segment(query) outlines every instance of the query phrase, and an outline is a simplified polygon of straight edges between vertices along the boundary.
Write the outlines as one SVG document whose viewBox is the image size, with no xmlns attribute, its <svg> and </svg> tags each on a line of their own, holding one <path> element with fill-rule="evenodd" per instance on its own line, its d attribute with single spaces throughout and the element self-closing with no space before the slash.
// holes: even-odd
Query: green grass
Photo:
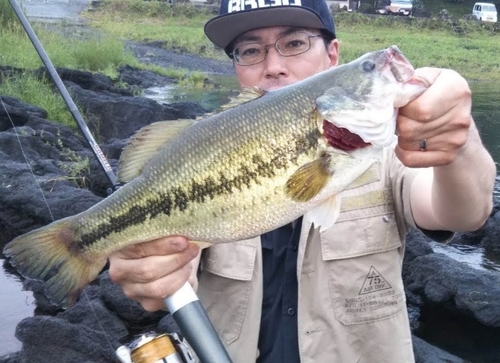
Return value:
<svg viewBox="0 0 500 363">
<path fill-rule="evenodd" d="M 50 31 L 35 25 L 34 29 L 44 49 L 54 66 L 71 68 L 105 73 L 111 76 L 116 73 L 116 68 L 122 64 L 138 64 L 133 55 L 125 51 L 124 43 L 108 36 L 89 35 L 83 39 L 63 37 L 58 31 Z M 0 27 L 0 65 L 13 65 L 19 68 L 27 68 L 31 69 L 40 67 L 42 63 L 31 42 L 18 22 L 13 21 Z"/>
<path fill-rule="evenodd" d="M 129 65 L 144 69 L 150 69 L 164 75 L 178 79 L 181 86 L 195 88 L 205 87 L 205 75 L 199 72 L 190 72 L 184 69 L 168 69 L 140 64 L 130 52 L 126 51 L 124 43 L 126 36 L 119 36 L 111 31 L 89 31 L 78 33 L 71 29 L 72 33 L 67 34 L 66 24 L 63 22 L 48 29 L 38 24 L 32 24 L 36 34 L 54 66 L 102 73 L 116 79 L 118 75 L 117 70 L 120 65 Z M 23 74 L 5 79 L 0 75 L 0 94 L 7 95 L 18 98 L 27 103 L 36 105 L 47 110 L 49 119 L 75 128 L 75 124 L 61 97 L 55 90 L 50 81 L 39 79 L 28 71 L 42 67 L 42 63 L 32 44 L 11 8 L 7 0 L 0 0 L 0 65 L 6 65 L 27 70 Z M 103 22 L 113 28 L 113 24 L 121 29 L 118 34 L 125 33 L 128 20 L 119 27 L 119 23 L 111 23 Z M 146 5 L 145 16 L 154 18 L 157 14 Z M 140 25 L 136 26 L 147 34 L 149 28 Z M 126 11 L 137 12 L 137 8 L 132 7 Z M 111 14 L 115 12 L 116 8 L 112 8 Z M 184 13 L 189 16 L 189 10 Z M 180 22 L 179 27 L 184 23 Z"/>
<path fill-rule="evenodd" d="M 161 41 L 166 48 L 213 58 L 223 58 L 221 52 L 215 48 L 203 33 L 203 27 L 207 20 L 214 15 L 208 8 L 199 9 L 187 4 L 171 4 L 164 2 L 153 1 L 145 2 L 141 0 L 107 0 L 95 11 L 86 14 L 93 26 L 119 39 L 125 39 L 144 42 Z"/>
<path fill-rule="evenodd" d="M 450 68 L 456 70 L 470 81 L 483 80 L 500 80 L 500 35 L 475 23 L 464 23 L 466 30 L 465 35 L 460 36 L 454 33 L 449 24 L 430 19 L 410 19 L 410 21 L 395 21 L 383 16 L 375 17 L 364 17 L 359 14 L 342 13 L 335 15 L 338 26 L 337 34 L 340 42 L 341 56 L 342 62 L 350 61 L 367 52 L 376 48 L 383 48 L 394 44 L 398 46 L 412 63 L 416 67 L 430 66 L 444 68 Z M 364 19 L 357 20 L 358 16 Z"/>
<path fill-rule="evenodd" d="M 0 33 L 0 65 L 7 65 L 26 70 L 23 74 L 5 79 L 0 74 L 0 93 L 18 98 L 27 103 L 35 105 L 47 110 L 49 119 L 62 123 L 74 128 L 75 124 L 61 97 L 55 90 L 50 81 L 46 80 L 41 80 L 31 73 L 30 70 L 37 69 L 43 65 L 31 42 L 18 22 L 12 19 L 7 22 L 1 22 Z M 57 32 L 48 31 L 39 26 L 35 26 L 35 31 L 52 63 L 56 67 L 63 67 L 104 73 L 112 77 L 116 76 L 118 65 L 127 64 L 139 65 L 133 55 L 125 52 L 123 43 L 107 37 L 98 38 L 92 37 L 85 39 L 73 40 L 63 37 Z"/>
<path fill-rule="evenodd" d="M 205 7 L 200 9 L 187 4 L 170 4 L 162 1 L 124 0 L 107 0 L 99 7 L 85 14 L 94 30 L 76 35 L 74 28 L 70 28 L 69 35 L 64 22 L 48 30 L 35 24 L 34 28 L 54 66 L 99 72 L 115 78 L 118 66 L 126 64 L 155 71 L 161 74 L 179 79 L 179 85 L 186 87 L 204 87 L 206 77 L 202 73 L 176 69 L 168 69 L 140 64 L 124 47 L 125 40 L 148 42 L 158 41 L 168 49 L 181 52 L 186 52 L 217 59 L 226 59 L 226 55 L 210 43 L 203 33 L 203 26 L 214 14 L 214 8 Z M 365 16 L 361 14 L 343 12 L 334 14 L 340 46 L 341 63 L 348 62 L 369 51 L 396 44 L 416 67 L 432 66 L 455 69 L 469 81 L 500 81 L 500 31 L 495 31 L 495 24 L 463 21 L 463 15 L 471 13 L 474 0 L 465 0 L 461 3 L 447 3 L 443 1 L 425 0 L 424 5 L 434 18 L 408 18 L 388 16 Z M 32 45 L 11 9 L 7 0 L 0 0 L 0 65 L 8 65 L 29 70 L 39 68 L 42 64 Z M 74 125 L 61 99 L 48 82 L 40 81 L 27 73 L 21 77 L 11 78 L 0 83 L 0 94 L 7 94 L 43 108 L 49 112 L 49 119 L 59 121 L 70 125 Z M 451 21 L 439 21 L 435 17 L 443 7 L 452 15 Z M 464 28 L 465 34 L 460 36 L 452 31 L 452 22 Z"/>
<path fill-rule="evenodd" d="M 341 48 L 341 62 L 347 62 L 369 51 L 395 44 L 399 47 L 416 67 L 430 66 L 455 69 L 469 80 L 500 80 L 500 61 L 497 55 L 500 54 L 500 32 L 495 32 L 492 24 L 483 24 L 461 20 L 463 15 L 471 13 L 472 5 L 464 2 L 459 4 L 428 0 L 424 5 L 429 8 L 432 4 L 432 14 L 437 15 L 442 8 L 448 8 L 450 14 L 455 14 L 450 21 L 441 21 L 434 18 L 426 19 L 385 16 L 365 16 L 361 14 L 343 12 L 334 14 Z M 180 5 L 154 1 L 146 2 L 139 0 L 107 0 L 95 11 L 87 15 L 94 26 L 119 39 L 130 39 L 142 42 L 159 41 L 167 48 L 219 59 L 227 57 L 222 51 L 215 48 L 204 36 L 203 26 L 214 14 L 207 10 L 198 10 L 192 6 Z M 465 35 L 459 36 L 452 30 L 451 21 L 465 29 Z"/>
<path fill-rule="evenodd" d="M 60 95 L 54 91 L 52 84 L 47 80 L 41 80 L 28 71 L 17 76 L 4 79 L 0 85 L 0 95 L 6 95 L 20 99 L 29 104 L 36 105 L 46 110 L 48 114 L 48 118 L 53 121 L 58 122 L 76 130 L 76 125 L 64 101 Z"/>
</svg>

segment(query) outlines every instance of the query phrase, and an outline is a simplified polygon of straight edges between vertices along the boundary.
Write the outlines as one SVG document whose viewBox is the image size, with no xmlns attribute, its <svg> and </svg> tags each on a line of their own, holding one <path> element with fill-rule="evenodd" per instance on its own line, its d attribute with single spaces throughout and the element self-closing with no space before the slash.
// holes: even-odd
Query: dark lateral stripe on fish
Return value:
<svg viewBox="0 0 500 363">
<path fill-rule="evenodd" d="M 245 185 L 248 189 L 253 182 L 258 183 L 261 178 L 271 178 L 276 175 L 276 171 L 287 167 L 289 162 L 295 162 L 299 156 L 317 145 L 318 133 L 315 129 L 304 137 L 296 139 L 296 143 L 292 146 L 295 152 L 291 153 L 287 150 L 281 150 L 284 152 L 277 152 L 273 159 L 266 161 L 258 154 L 252 156 L 250 165 L 243 165 L 239 168 L 238 173 L 234 178 L 230 179 L 221 173 L 218 182 L 211 177 L 206 178 L 203 183 L 192 182 L 187 186 L 173 189 L 166 193 L 159 192 L 154 198 L 141 205 L 133 206 L 124 214 L 109 218 L 109 222 L 101 222 L 93 231 L 81 234 L 79 241 L 82 248 L 89 247 L 96 241 L 112 234 L 124 231 L 128 226 L 141 223 L 149 218 L 153 218 L 160 214 L 170 215 L 175 210 L 183 211 L 189 207 L 191 203 L 203 203 L 207 198 L 212 199 L 218 196 L 231 193 L 236 189 L 241 191 Z"/>
</svg>

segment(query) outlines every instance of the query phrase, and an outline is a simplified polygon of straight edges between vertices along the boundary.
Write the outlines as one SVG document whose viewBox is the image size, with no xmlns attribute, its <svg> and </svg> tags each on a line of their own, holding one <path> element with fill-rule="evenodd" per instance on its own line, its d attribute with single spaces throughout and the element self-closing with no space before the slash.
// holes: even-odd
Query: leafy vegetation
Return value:
<svg viewBox="0 0 500 363">
<path fill-rule="evenodd" d="M 449 22 L 432 19 L 408 18 L 385 16 L 376 16 L 370 17 L 360 14 L 343 12 L 335 15 L 340 45 L 342 62 L 349 61 L 373 49 L 386 47 L 394 44 L 398 46 L 410 60 L 415 67 L 429 66 L 454 69 L 470 81 L 483 80 L 500 80 L 500 58 L 496 55 L 500 54 L 500 33 L 496 33 L 477 23 L 464 21 L 459 22 L 464 30 L 464 34 L 460 35 L 454 32 Z"/>
<path fill-rule="evenodd" d="M 416 67 L 431 66 L 455 69 L 469 80 L 500 79 L 500 59 L 495 55 L 500 53 L 500 32 L 495 31 L 495 25 L 463 20 L 463 15 L 471 13 L 472 5 L 465 5 L 466 0 L 461 3 L 448 3 L 432 0 L 414 0 L 422 3 L 420 7 L 427 8 L 432 3 L 432 17 L 424 18 L 374 15 L 370 16 L 358 13 L 339 12 L 334 14 L 341 51 L 341 62 L 347 62 L 368 51 L 397 44 Z M 166 48 L 184 52 L 188 52 L 214 58 L 226 58 L 225 54 L 210 43 L 203 33 L 203 25 L 214 14 L 212 8 L 197 8 L 191 5 L 181 4 L 172 4 L 156 1 L 145 2 L 141 0 L 106 0 L 102 6 L 87 15 L 94 26 L 119 39 L 130 39 L 138 41 L 161 42 Z M 438 13 L 444 7 L 453 9 L 449 14 L 459 14 L 460 18 L 449 15 L 443 20 L 437 18 Z M 457 26 L 461 31 L 457 32 Z"/>
<path fill-rule="evenodd" d="M 34 23 L 33 27 L 52 63 L 56 67 L 63 67 L 102 73 L 114 78 L 118 77 L 117 70 L 120 65 L 129 65 L 144 69 L 149 69 L 166 76 L 178 79 L 181 86 L 188 87 L 204 87 L 206 76 L 200 72 L 189 72 L 184 69 L 166 69 L 154 66 L 147 66 L 139 63 L 132 53 L 126 50 L 125 44 L 126 36 L 117 36 L 117 33 L 90 29 L 77 32 L 73 29 L 67 34 L 66 23 L 46 26 Z M 7 0 L 0 0 L 0 65 L 7 65 L 26 70 L 14 77 L 0 74 L 0 93 L 21 99 L 25 102 L 39 106 L 48 112 L 48 118 L 76 129 L 76 125 L 62 98 L 53 87 L 51 81 L 40 79 L 31 71 L 44 65 L 38 55 Z M 146 18 L 158 16 L 157 3 L 153 2 L 153 6 L 140 7 L 140 1 L 136 1 L 131 8 L 123 9 L 126 13 L 131 12 L 144 11 Z M 107 11 L 114 13 L 120 13 L 120 2 L 113 3 Z M 189 11 L 186 6 L 185 15 L 189 16 Z M 170 9 L 169 16 L 175 17 Z M 195 8 L 191 7 L 192 11 L 199 13 Z M 109 25 L 113 28 L 112 23 L 103 23 Z"/>
<path fill-rule="evenodd" d="M 61 96 L 53 90 L 52 86 L 47 80 L 39 78 L 32 73 L 28 72 L 14 76 L 4 78 L 0 84 L 0 95 L 5 95 L 18 98 L 29 104 L 36 105 L 47 111 L 50 120 L 61 123 L 76 130 L 76 125 L 68 109 Z"/>
<path fill-rule="evenodd" d="M 147 68 L 165 75 L 179 79 L 179 84 L 186 87 L 203 87 L 206 76 L 199 72 L 175 69 L 168 70 L 155 66 L 142 65 L 126 49 L 124 41 L 157 42 L 170 50 L 186 52 L 217 59 L 225 59 L 226 55 L 210 43 L 203 33 L 203 25 L 217 12 L 215 7 L 198 7 L 184 3 L 168 3 L 163 1 L 123 0 L 105 0 L 101 6 L 86 14 L 92 29 L 75 33 L 73 28 L 68 38 L 64 23 L 46 28 L 38 23 L 33 26 L 50 58 L 55 66 L 99 72 L 115 78 L 118 66 L 126 64 L 141 68 Z M 396 44 L 416 67 L 431 66 L 455 69 L 470 81 L 481 80 L 500 80 L 500 32 L 497 25 L 463 20 L 465 14 L 470 14 L 474 0 L 460 0 L 461 2 L 446 2 L 442 0 L 415 0 L 413 2 L 432 16 L 424 18 L 375 15 L 368 16 L 358 13 L 338 12 L 334 14 L 341 51 L 341 62 L 347 62 L 366 52 Z M 27 70 L 25 75 L 0 79 L 0 93 L 13 96 L 46 109 L 49 113 L 49 118 L 70 125 L 74 123 L 62 100 L 49 83 L 33 76 L 29 71 L 43 66 L 33 47 L 6 0 L 0 0 L 0 65 L 13 65 Z M 438 19 L 437 15 L 445 7 L 450 15 L 443 19 Z"/>
<path fill-rule="evenodd" d="M 477 0 L 438 0 L 440 1 L 432 0 L 417 0 L 422 2 L 423 7 L 433 16 L 437 16 L 442 9 L 446 9 L 452 17 L 459 19 L 469 14 L 472 14 L 472 10 L 474 5 Z M 483 2 L 490 2 L 494 3 L 498 0 L 486 0 Z M 497 8 L 498 6 L 500 3 L 498 3 Z"/>
<path fill-rule="evenodd" d="M 87 14 L 87 18 L 91 20 L 92 26 L 116 38 L 146 42 L 161 41 L 165 48 L 182 52 L 188 52 L 203 56 L 214 58 L 223 58 L 221 52 L 215 48 L 205 36 L 203 32 L 203 26 L 209 18 L 215 15 L 213 8 L 205 7 L 199 8 L 186 3 L 174 4 L 158 1 L 128 0 L 105 0 L 101 6 L 94 11 Z"/>
</svg>

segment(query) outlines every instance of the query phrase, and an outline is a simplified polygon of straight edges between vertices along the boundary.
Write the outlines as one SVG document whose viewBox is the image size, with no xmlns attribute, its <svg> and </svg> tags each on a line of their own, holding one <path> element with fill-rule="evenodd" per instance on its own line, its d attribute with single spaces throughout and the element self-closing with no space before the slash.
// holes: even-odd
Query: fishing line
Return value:
<svg viewBox="0 0 500 363">
<path fill-rule="evenodd" d="M 0 102 L 12 126 L 23 157 L 29 169 L 29 170 L 35 181 L 36 185 L 49 212 L 51 221 L 55 221 L 50 205 L 49 205 L 40 182 L 36 176 L 30 164 L 29 160 L 22 144 L 20 136 L 17 130 L 17 128 L 12 119 L 3 100 L 2 95 L 0 95 Z M 88 295 L 84 289 L 82 292 L 85 297 L 99 327 L 104 334 L 108 344 L 114 352 L 115 349 L 108 335 L 100 321 Z"/>
<path fill-rule="evenodd" d="M 12 119 L 9 113 L 1 95 L 0 96 L 0 102 L 10 122 L 13 127 L 14 132 L 22 154 L 24 159 L 25 160 L 30 172 L 33 177 L 42 197 L 44 202 L 48 209 L 50 216 L 51 220 L 54 221 L 54 217 L 51 210 L 44 193 L 42 188 L 31 166 L 22 144 L 21 139 L 17 130 L 17 128 Z"/>
</svg>

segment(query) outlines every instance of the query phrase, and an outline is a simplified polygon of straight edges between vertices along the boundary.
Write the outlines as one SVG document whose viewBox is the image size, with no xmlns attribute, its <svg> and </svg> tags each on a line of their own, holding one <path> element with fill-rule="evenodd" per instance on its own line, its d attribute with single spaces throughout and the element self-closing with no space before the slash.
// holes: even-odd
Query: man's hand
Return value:
<svg viewBox="0 0 500 363">
<path fill-rule="evenodd" d="M 432 84 L 422 95 L 401 109 L 397 121 L 398 144 L 395 150 L 397 156 L 403 164 L 409 167 L 422 167 L 411 186 L 411 208 L 415 223 L 422 228 L 433 230 L 463 231 L 474 230 L 482 226 L 490 214 L 492 206 L 492 193 L 496 176 L 495 164 L 483 145 L 471 114 L 471 92 L 466 81 L 459 74 L 452 70 L 431 68 L 416 69 L 417 75 L 424 77 Z"/>
<path fill-rule="evenodd" d="M 410 167 L 418 167 L 441 166 L 452 163 L 457 157 L 469 140 L 469 130 L 473 123 L 471 113 L 471 92 L 466 81 L 459 74 L 452 70 L 432 68 L 422 68 L 416 70 L 416 74 L 423 77 L 432 84 L 422 95 L 399 110 L 399 115 L 397 121 L 398 144 L 396 148 L 396 154 L 403 164 Z M 421 144 L 425 144 L 425 150 L 421 149 Z"/>
<path fill-rule="evenodd" d="M 188 279 L 195 288 L 197 283 L 196 272 L 199 260 L 199 249 L 196 245 L 189 243 L 186 238 L 178 236 L 171 236 L 148 242 L 132 245 L 114 253 L 109 259 L 110 263 L 109 271 L 111 279 L 122 287 L 125 295 L 137 301 L 148 311 L 155 311 L 165 308 L 164 299 L 177 291 Z"/>
</svg>

